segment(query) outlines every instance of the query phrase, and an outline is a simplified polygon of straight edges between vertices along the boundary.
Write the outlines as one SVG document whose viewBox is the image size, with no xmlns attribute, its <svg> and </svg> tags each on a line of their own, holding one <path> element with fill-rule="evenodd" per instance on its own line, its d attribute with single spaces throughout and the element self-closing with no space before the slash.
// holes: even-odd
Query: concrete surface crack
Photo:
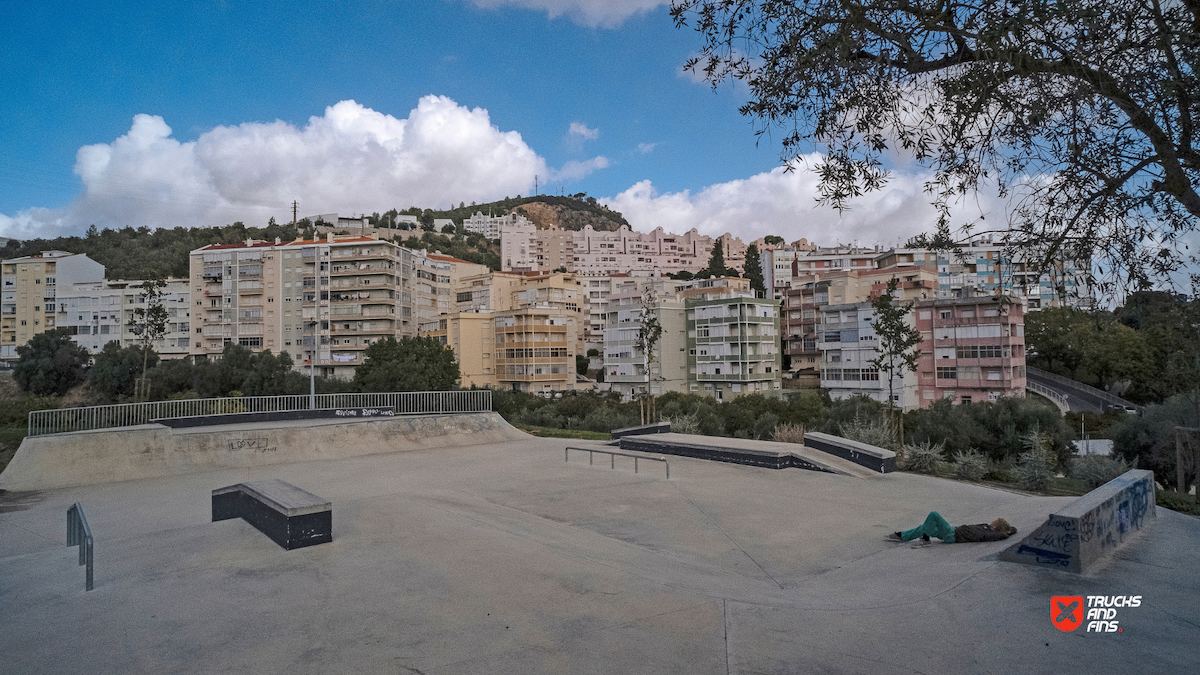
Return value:
<svg viewBox="0 0 1200 675">
<path fill-rule="evenodd" d="M 744 549 L 718 524 L 702 509 L 681 490 L 677 484 L 672 484 L 675 490 L 712 525 L 718 529 L 729 541 L 730 543 L 757 567 L 773 583 L 781 589 L 785 589 L 784 585 L 777 580 L 769 573 Z"/>
</svg>

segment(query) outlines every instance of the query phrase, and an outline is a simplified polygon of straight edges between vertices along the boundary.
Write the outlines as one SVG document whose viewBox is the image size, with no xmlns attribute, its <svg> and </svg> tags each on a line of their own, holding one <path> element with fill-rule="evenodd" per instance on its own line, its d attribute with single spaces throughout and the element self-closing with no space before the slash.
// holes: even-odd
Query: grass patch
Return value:
<svg viewBox="0 0 1200 675">
<path fill-rule="evenodd" d="M 21 426 L 6 426 L 0 427 L 0 473 L 4 470 L 15 454 L 27 432 L 27 427 L 23 425 Z"/>
<path fill-rule="evenodd" d="M 607 433 L 573 429 L 562 429 L 529 425 L 515 422 L 514 426 L 535 436 L 543 437 L 564 438 L 582 440 L 595 440 L 606 441 L 611 440 L 611 434 Z"/>
<path fill-rule="evenodd" d="M 1184 495 L 1171 490 L 1158 490 L 1156 493 L 1156 505 L 1189 515 L 1200 517 L 1200 503 L 1197 503 L 1195 495 Z"/>
</svg>

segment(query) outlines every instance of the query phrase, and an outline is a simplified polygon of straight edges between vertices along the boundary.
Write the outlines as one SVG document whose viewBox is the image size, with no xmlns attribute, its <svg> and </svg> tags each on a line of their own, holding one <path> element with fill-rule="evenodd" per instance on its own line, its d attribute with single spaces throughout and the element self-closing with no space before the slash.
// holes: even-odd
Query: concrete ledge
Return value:
<svg viewBox="0 0 1200 675">
<path fill-rule="evenodd" d="M 881 473 L 887 473 L 896 471 L 896 453 L 885 449 L 833 435 L 816 432 L 809 432 L 804 435 L 804 445 L 856 463 Z"/>
<path fill-rule="evenodd" d="M 332 506 L 330 502 L 281 480 L 272 479 L 232 485 L 212 491 L 212 522 L 240 517 L 287 550 L 331 542 Z"/>
<path fill-rule="evenodd" d="M 1097 562 L 1122 547 L 1130 536 L 1146 527 L 1156 515 L 1155 493 L 1153 472 L 1146 470 L 1133 470 L 1087 493 L 1049 516 L 1046 522 L 1023 539 L 1000 554 L 1000 560 L 1045 566 L 1081 574 Z"/>
<path fill-rule="evenodd" d="M 613 430 L 611 433 L 612 440 L 617 440 L 626 436 L 642 435 L 664 433 L 671 433 L 671 426 L 669 422 L 662 422 L 658 423 Z"/>
<path fill-rule="evenodd" d="M 864 467 L 843 459 L 810 450 L 798 444 L 673 433 L 660 433 L 625 437 L 620 440 L 620 447 L 625 450 L 674 455 L 774 469 L 797 468 L 860 477 L 865 477 L 877 473 Z"/>
</svg>

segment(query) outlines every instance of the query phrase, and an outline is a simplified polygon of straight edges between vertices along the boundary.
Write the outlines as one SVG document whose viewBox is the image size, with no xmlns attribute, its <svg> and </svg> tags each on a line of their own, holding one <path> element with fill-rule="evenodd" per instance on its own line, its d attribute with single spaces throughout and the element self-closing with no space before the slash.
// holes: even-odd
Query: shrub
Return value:
<svg viewBox="0 0 1200 675">
<path fill-rule="evenodd" d="M 1070 463 L 1070 475 L 1084 483 L 1089 490 L 1104 484 L 1128 471 L 1130 467 L 1123 458 L 1097 455 L 1075 457 Z"/>
<path fill-rule="evenodd" d="M 697 413 L 689 413 L 663 419 L 670 424 L 672 433 L 689 434 L 695 434 L 699 432 L 699 422 Z"/>
<path fill-rule="evenodd" d="M 754 425 L 753 436 L 756 439 L 764 439 L 771 438 L 775 429 L 779 423 L 779 417 L 773 413 L 768 412 L 760 415 Z"/>
<path fill-rule="evenodd" d="M 894 450 L 897 446 L 895 435 L 890 425 L 883 418 L 872 416 L 856 415 L 851 422 L 840 425 L 840 435 L 845 438 L 878 447 Z"/>
<path fill-rule="evenodd" d="M 963 452 L 957 452 L 954 456 L 954 465 L 955 475 L 962 480 L 980 481 L 988 471 L 988 461 L 986 457 L 973 449 Z"/>
<path fill-rule="evenodd" d="M 1035 429 L 1027 435 L 1025 442 L 1026 451 L 1018 457 L 1016 473 L 1018 481 L 1023 488 L 1032 491 L 1042 491 L 1054 477 L 1056 458 L 1051 449 L 1052 445 L 1052 438 Z"/>
<path fill-rule="evenodd" d="M 785 423 L 776 426 L 772 438 L 774 441 L 781 442 L 803 444 L 804 440 L 804 425 Z"/>
<path fill-rule="evenodd" d="M 928 474 L 935 474 L 943 460 L 945 448 L 941 443 L 935 444 L 927 441 L 917 445 L 906 446 L 899 457 L 904 470 Z"/>
</svg>

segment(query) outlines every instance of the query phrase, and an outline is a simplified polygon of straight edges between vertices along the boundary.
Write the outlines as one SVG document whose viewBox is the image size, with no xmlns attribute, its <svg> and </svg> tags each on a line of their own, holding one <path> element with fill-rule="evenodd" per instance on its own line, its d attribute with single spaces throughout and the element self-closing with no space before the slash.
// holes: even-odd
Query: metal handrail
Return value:
<svg viewBox="0 0 1200 675">
<path fill-rule="evenodd" d="M 93 576 L 93 537 L 80 503 L 76 502 L 67 510 L 67 546 L 79 545 L 79 566 L 86 565 L 86 592 L 94 589 Z"/>
<path fill-rule="evenodd" d="M 566 447 L 564 451 L 564 461 L 569 462 L 569 450 L 575 450 L 589 453 L 589 465 L 594 465 L 594 459 L 593 453 L 598 453 L 605 454 L 610 456 L 610 469 L 615 469 L 615 456 L 619 456 L 630 457 L 634 459 L 635 474 L 638 473 L 638 460 L 643 459 L 653 461 L 661 462 L 665 465 L 666 471 L 666 479 L 670 480 L 669 463 L 665 458 L 648 457 L 621 452 L 603 450 L 599 449 L 571 447 Z"/>
<path fill-rule="evenodd" d="M 1081 395 L 1079 397 L 1091 396 L 1107 403 L 1122 406 L 1132 406 L 1141 409 L 1133 403 L 1108 392 L 1074 380 L 1027 365 L 1026 370 L 1027 379 L 1031 375 L 1037 378 L 1060 384 L 1068 388 L 1077 390 Z"/>
<path fill-rule="evenodd" d="M 1066 396 L 1037 382 L 1032 382 L 1026 379 L 1026 388 L 1040 395 L 1049 399 L 1059 408 L 1061 413 L 1065 414 L 1070 411 L 1069 403 Z"/>
<path fill-rule="evenodd" d="M 35 411 L 28 413 L 28 436 L 39 436 L 58 433 L 140 425 L 155 419 L 190 417 L 247 412 L 294 411 L 312 409 L 310 395 L 285 395 L 279 396 L 234 397 L 160 401 Z M 316 409 L 327 409 L 357 407 L 393 407 L 397 415 L 414 414 L 442 414 L 490 412 L 492 404 L 491 389 L 455 391 L 320 394 L 316 396 Z"/>
</svg>

